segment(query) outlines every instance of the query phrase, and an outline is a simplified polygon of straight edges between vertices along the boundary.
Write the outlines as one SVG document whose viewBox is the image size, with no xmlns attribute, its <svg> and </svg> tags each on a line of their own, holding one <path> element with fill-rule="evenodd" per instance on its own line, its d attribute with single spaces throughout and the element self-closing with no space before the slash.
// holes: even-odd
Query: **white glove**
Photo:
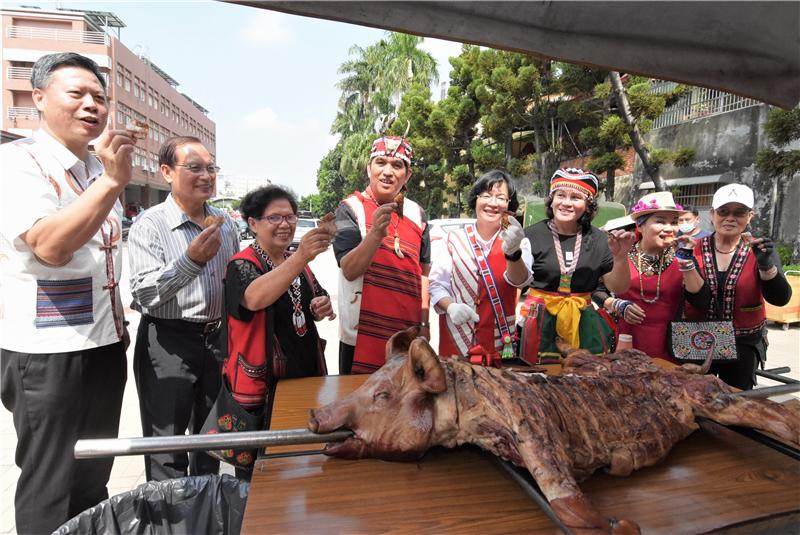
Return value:
<svg viewBox="0 0 800 535">
<path fill-rule="evenodd" d="M 501 232 L 500 236 L 503 241 L 502 246 L 504 254 L 511 255 L 520 250 L 521 243 L 524 237 L 524 231 L 517 219 L 513 217 L 509 217 L 509 223 L 508 228 Z"/>
<path fill-rule="evenodd" d="M 475 323 L 479 321 L 479 316 L 472 307 L 462 303 L 451 303 L 448 307 L 446 313 L 454 325 L 459 326 L 469 322 Z"/>
</svg>

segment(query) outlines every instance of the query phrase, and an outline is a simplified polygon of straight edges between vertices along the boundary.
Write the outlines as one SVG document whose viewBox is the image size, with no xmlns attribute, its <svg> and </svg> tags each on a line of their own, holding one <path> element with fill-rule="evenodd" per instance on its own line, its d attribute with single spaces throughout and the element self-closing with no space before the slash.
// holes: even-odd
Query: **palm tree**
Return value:
<svg viewBox="0 0 800 535">
<path fill-rule="evenodd" d="M 438 73 L 436 61 L 430 53 L 418 48 L 425 39 L 418 36 L 394 32 L 387 32 L 387 39 L 379 42 L 382 62 L 380 66 L 379 87 L 381 91 L 392 96 L 396 113 L 399 107 L 402 96 L 414 83 L 421 83 L 427 87 L 438 82 Z"/>
</svg>

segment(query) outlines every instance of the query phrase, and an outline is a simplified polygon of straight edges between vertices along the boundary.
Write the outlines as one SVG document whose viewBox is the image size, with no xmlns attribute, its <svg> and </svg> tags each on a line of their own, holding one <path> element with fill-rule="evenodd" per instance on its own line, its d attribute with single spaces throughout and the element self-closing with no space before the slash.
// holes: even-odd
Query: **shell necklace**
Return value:
<svg viewBox="0 0 800 535">
<path fill-rule="evenodd" d="M 391 223 L 394 229 L 393 246 L 395 254 L 401 259 L 405 256 L 401 249 L 400 244 L 400 240 L 397 228 L 399 224 L 399 216 L 397 224 L 394 222 L 395 214 L 394 212 L 391 216 Z M 365 191 L 365 195 L 373 202 L 378 206 L 381 206 L 373 196 L 369 187 Z"/>
<path fill-rule="evenodd" d="M 639 243 L 637 243 L 637 266 L 640 296 L 643 302 L 650 304 L 656 303 L 660 297 L 661 281 L 665 260 L 667 256 L 665 253 L 660 254 L 658 258 L 658 267 L 652 266 L 650 269 L 657 271 L 656 292 L 654 298 L 650 299 L 646 298 L 644 292 L 642 274 L 643 270 L 642 263 L 642 259 L 645 254 L 641 249 Z"/>
</svg>

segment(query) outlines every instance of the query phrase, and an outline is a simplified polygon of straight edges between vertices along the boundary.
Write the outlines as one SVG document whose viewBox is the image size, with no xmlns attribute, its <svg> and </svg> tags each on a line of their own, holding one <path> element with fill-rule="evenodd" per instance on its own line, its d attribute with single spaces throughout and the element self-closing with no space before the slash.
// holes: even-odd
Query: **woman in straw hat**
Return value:
<svg viewBox="0 0 800 535">
<path fill-rule="evenodd" d="M 742 389 L 750 389 L 756 384 L 755 369 L 766 360 L 766 328 L 765 301 L 776 306 L 783 306 L 791 300 L 792 290 L 783 272 L 780 260 L 769 237 L 753 238 L 746 230 L 753 216 L 754 194 L 750 188 L 741 184 L 729 184 L 720 188 L 713 196 L 711 214 L 714 233 L 698 241 L 694 253 L 701 273 L 709 287 L 711 298 L 709 307 L 687 306 L 687 318 L 692 319 L 732 320 L 736 342 L 737 360 L 730 362 L 714 362 L 710 370 L 730 385 Z"/>
<path fill-rule="evenodd" d="M 686 300 L 701 308 L 707 306 L 710 296 L 693 258 L 676 259 L 676 247 L 678 240 L 685 249 L 694 249 L 694 239 L 688 236 L 677 237 L 679 216 L 685 211 L 675 202 L 670 192 L 656 192 L 644 196 L 632 207 L 630 216 L 636 227 L 638 240 L 628 253 L 631 278 L 629 290 L 611 297 L 601 289 L 593 295 L 595 302 L 602 302 L 605 308 L 619 317 L 619 334 L 631 334 L 633 346 L 653 357 L 672 360 L 668 348 L 669 340 L 667 335 L 669 323 L 676 317 L 680 305 L 683 289 L 686 288 Z"/>
<path fill-rule="evenodd" d="M 590 224 L 597 211 L 598 180 L 596 176 L 579 168 L 558 169 L 551 178 L 550 193 L 545 202 L 547 218 L 525 229 L 525 234 L 531 245 L 533 278 L 524 307 L 520 356 L 530 363 L 558 363 L 561 355 L 555 345 L 556 336 L 563 338 L 573 347 L 586 349 L 595 354 L 602 354 L 613 350 L 613 331 L 609 325 L 591 306 L 591 292 L 596 290 L 601 277 L 605 279 L 607 286 L 616 292 L 625 292 L 630 284 L 630 274 L 626 255 L 635 240 L 634 233 L 622 230 L 614 230 L 607 234 Z"/>
</svg>

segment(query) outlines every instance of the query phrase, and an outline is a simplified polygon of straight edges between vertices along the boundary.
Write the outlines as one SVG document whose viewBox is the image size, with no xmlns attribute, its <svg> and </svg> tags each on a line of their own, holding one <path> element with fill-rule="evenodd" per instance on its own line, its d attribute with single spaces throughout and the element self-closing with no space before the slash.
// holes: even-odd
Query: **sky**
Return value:
<svg viewBox="0 0 800 535">
<path fill-rule="evenodd" d="M 126 24 L 119 33 L 123 44 L 137 53 L 141 52 L 181 84 L 177 88 L 210 111 L 209 117 L 216 122 L 217 160 L 223 174 L 265 176 L 275 183 L 290 186 L 299 197 L 316 191 L 316 174 L 320 160 L 337 142 L 329 131 L 336 112 L 340 91 L 336 88 L 338 67 L 349 58 L 348 52 L 355 44 L 363 47 L 378 41 L 386 32 L 381 30 L 212 1 L 161 2 L 151 1 L 125 2 L 64 1 L 58 2 L 23 1 L 15 5 L 70 8 L 113 12 Z M 439 66 L 440 80 L 448 81 L 450 68 L 447 57 L 459 55 L 461 44 L 427 38 L 423 47 L 433 54 Z"/>
</svg>

